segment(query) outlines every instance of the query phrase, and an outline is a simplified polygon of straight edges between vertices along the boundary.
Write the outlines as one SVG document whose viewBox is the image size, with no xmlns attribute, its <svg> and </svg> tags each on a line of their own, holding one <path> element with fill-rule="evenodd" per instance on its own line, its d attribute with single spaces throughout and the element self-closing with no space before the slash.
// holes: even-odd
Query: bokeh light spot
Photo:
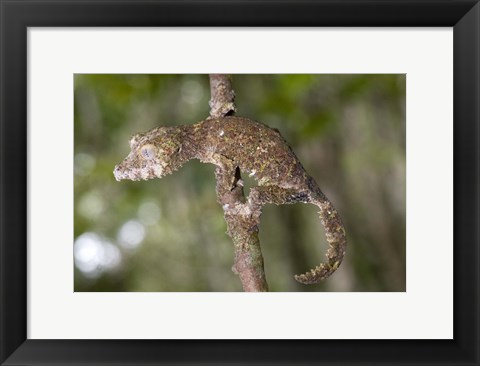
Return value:
<svg viewBox="0 0 480 366">
<path fill-rule="evenodd" d="M 120 265 L 121 261 L 121 253 L 117 246 L 107 241 L 106 240 L 103 244 L 104 250 L 104 255 L 102 258 L 101 264 L 105 269 L 112 270 L 116 268 Z"/>
<path fill-rule="evenodd" d="M 150 201 L 145 201 L 147 202 L 142 203 L 139 208 L 138 211 L 138 217 L 141 222 L 146 225 L 153 225 L 157 224 L 159 219 L 160 219 L 161 214 L 161 210 L 159 206 L 154 202 Z"/>
<path fill-rule="evenodd" d="M 103 272 L 107 270 L 112 270 L 118 267 L 121 261 L 121 254 L 119 249 L 109 241 L 96 234 L 91 232 L 88 232 L 78 236 L 74 243 L 74 261 L 77 268 L 87 277 L 96 278 Z"/>
<path fill-rule="evenodd" d="M 118 232 L 117 238 L 120 245 L 126 249 L 133 249 L 137 247 L 144 239 L 146 234 L 144 225 L 136 220 L 131 220 L 124 223 Z"/>
</svg>

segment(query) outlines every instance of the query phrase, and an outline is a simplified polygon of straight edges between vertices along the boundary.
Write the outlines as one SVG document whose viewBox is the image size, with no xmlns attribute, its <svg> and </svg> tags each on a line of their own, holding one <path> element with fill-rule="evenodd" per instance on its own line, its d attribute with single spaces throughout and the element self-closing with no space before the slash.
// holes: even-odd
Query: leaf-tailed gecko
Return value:
<svg viewBox="0 0 480 366">
<path fill-rule="evenodd" d="M 114 170 L 114 175 L 117 180 L 146 180 L 154 178 L 160 178 L 177 170 L 186 162 L 192 159 L 198 159 L 202 162 L 215 164 L 235 176 L 236 169 L 247 173 L 257 181 L 258 186 L 252 187 L 245 203 L 247 213 L 255 209 L 260 210 L 266 204 L 289 204 L 298 202 L 311 203 L 318 206 L 320 218 L 324 227 L 329 247 L 326 254 L 327 261 L 304 274 L 294 276 L 296 280 L 305 284 L 312 284 L 328 277 L 338 268 L 344 256 L 346 247 L 346 236 L 342 220 L 330 201 L 326 198 L 313 178 L 307 174 L 301 163 L 287 143 L 277 130 L 247 118 L 232 117 L 210 118 L 195 124 L 171 127 L 158 127 L 147 132 L 134 135 L 130 141 L 131 152 Z"/>
</svg>

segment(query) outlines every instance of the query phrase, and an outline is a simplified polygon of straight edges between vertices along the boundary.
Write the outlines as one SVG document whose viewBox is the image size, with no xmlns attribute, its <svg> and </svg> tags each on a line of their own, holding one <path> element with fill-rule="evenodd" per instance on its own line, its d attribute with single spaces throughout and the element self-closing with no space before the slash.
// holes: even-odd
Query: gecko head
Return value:
<svg viewBox="0 0 480 366">
<path fill-rule="evenodd" d="M 181 151 L 181 142 L 176 128 L 166 127 L 160 127 L 145 133 L 133 135 L 130 141 L 130 145 L 131 151 L 128 155 L 122 162 L 115 166 L 114 175 L 117 181 L 124 180 L 146 180 L 156 178 L 160 178 L 171 173 L 179 167 L 179 154 Z"/>
</svg>

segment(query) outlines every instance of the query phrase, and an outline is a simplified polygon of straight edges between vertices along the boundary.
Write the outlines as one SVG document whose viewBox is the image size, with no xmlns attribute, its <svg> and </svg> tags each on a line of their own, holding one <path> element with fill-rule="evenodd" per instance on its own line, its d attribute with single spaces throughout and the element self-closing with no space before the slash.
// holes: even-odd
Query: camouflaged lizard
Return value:
<svg viewBox="0 0 480 366">
<path fill-rule="evenodd" d="M 117 180 L 145 180 L 162 177 L 175 171 L 190 159 L 198 159 L 202 162 L 214 164 L 234 176 L 237 169 L 247 173 L 257 181 L 258 186 L 251 188 L 247 201 L 240 207 L 247 216 L 253 212 L 260 212 L 263 205 L 271 203 L 279 205 L 300 202 L 318 205 L 320 218 L 325 230 L 329 247 L 326 254 L 327 261 L 306 273 L 294 276 L 296 280 L 305 284 L 312 284 L 328 277 L 338 268 L 344 256 L 346 247 L 346 237 L 342 220 L 334 207 L 322 192 L 313 178 L 309 176 L 290 147 L 278 131 L 258 122 L 246 118 L 233 117 L 210 118 L 195 124 L 171 127 L 158 127 L 147 132 L 134 135 L 130 141 L 131 152 L 114 170 L 114 175 Z"/>
</svg>

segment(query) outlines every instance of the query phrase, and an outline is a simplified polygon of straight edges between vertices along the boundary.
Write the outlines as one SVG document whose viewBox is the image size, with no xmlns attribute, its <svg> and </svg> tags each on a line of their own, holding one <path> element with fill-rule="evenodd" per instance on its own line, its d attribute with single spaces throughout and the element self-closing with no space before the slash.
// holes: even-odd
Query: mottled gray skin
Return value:
<svg viewBox="0 0 480 366">
<path fill-rule="evenodd" d="M 115 167 L 114 174 L 116 179 L 143 180 L 162 177 L 175 171 L 190 159 L 198 159 L 205 163 L 211 163 L 234 172 L 237 166 L 242 172 L 247 173 L 257 181 L 258 186 L 251 189 L 243 211 L 246 215 L 255 212 L 260 212 L 263 205 L 271 203 L 279 205 L 300 202 L 316 204 L 320 209 L 320 218 L 325 230 L 329 248 L 327 252 L 327 262 L 320 265 L 304 274 L 295 276 L 296 281 L 306 284 L 315 283 L 330 276 L 339 266 L 344 256 L 346 247 L 346 237 L 342 220 L 333 206 L 321 191 L 313 178 L 309 176 L 287 143 L 277 130 L 255 121 L 240 117 L 209 118 L 194 125 L 171 127 L 159 127 L 142 134 L 134 135 L 130 141 L 131 152 L 123 161 Z"/>
</svg>

